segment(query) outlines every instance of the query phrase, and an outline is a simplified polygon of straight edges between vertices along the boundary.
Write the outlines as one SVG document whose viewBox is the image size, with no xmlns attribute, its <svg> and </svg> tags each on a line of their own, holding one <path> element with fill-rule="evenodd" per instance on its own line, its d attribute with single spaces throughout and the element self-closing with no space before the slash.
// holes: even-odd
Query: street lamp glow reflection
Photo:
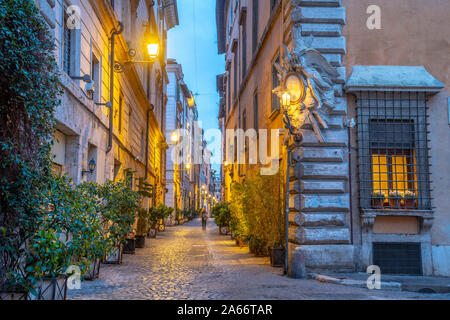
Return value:
<svg viewBox="0 0 450 320">
<path fill-rule="evenodd" d="M 188 168 L 188 171 L 191 167 L 191 164 L 189 163 L 188 162 L 185 166 L 187 170 Z"/>
</svg>

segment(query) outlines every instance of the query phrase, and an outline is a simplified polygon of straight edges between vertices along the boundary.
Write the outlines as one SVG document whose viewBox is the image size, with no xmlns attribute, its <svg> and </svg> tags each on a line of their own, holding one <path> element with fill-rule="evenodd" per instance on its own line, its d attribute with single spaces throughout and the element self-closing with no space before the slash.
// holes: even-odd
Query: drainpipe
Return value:
<svg viewBox="0 0 450 320">
<path fill-rule="evenodd" d="M 352 184 L 352 156 L 351 135 L 351 130 L 354 126 L 354 120 L 352 119 L 348 120 L 347 124 L 348 134 L 348 144 L 349 166 L 349 194 L 350 216 L 350 225 L 351 245 L 355 244 L 354 243 L 353 226 L 353 205 Z"/>
<path fill-rule="evenodd" d="M 284 270 L 284 274 L 288 274 L 288 259 L 289 231 L 289 200 L 290 178 L 291 156 L 291 149 L 288 144 L 287 147 L 287 160 L 286 181 L 286 216 L 285 221 L 286 225 L 285 246 L 285 259 Z"/>
<path fill-rule="evenodd" d="M 109 118 L 109 126 L 108 141 L 108 145 L 105 153 L 109 153 L 112 149 L 113 127 L 113 122 L 114 100 L 114 77 L 115 55 L 114 51 L 115 49 L 115 36 L 121 34 L 123 31 L 123 24 L 119 21 L 119 29 L 113 29 L 111 36 L 111 48 L 110 71 L 110 102 L 111 104 Z"/>
<path fill-rule="evenodd" d="M 145 165 L 145 178 L 143 179 L 147 180 L 148 176 L 148 159 L 149 153 L 148 155 L 149 137 L 149 125 L 150 111 L 151 113 L 154 109 L 154 105 L 152 103 L 149 109 L 148 107 L 146 119 L 146 138 Z"/>
</svg>

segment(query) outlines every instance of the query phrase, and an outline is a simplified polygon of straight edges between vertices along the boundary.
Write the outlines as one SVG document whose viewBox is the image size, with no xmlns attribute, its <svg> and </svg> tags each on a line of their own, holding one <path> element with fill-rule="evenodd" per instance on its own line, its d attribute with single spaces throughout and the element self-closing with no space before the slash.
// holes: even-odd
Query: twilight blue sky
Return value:
<svg viewBox="0 0 450 320">
<path fill-rule="evenodd" d="M 178 63 L 182 65 L 184 75 L 184 79 L 186 83 L 195 96 L 199 114 L 199 119 L 203 124 L 203 129 L 218 128 L 218 115 L 219 97 L 216 91 L 216 76 L 224 72 L 225 66 L 225 62 L 224 57 L 217 54 L 217 38 L 215 16 L 215 0 L 177 0 L 180 25 L 176 27 L 168 32 L 168 58 L 175 58 Z"/>
</svg>

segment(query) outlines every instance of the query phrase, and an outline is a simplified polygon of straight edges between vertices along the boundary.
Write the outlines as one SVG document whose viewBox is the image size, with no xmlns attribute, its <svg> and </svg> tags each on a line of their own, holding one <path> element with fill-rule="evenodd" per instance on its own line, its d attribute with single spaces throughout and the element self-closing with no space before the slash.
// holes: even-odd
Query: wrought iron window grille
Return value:
<svg viewBox="0 0 450 320">
<path fill-rule="evenodd" d="M 357 94 L 357 117 L 358 163 L 360 190 L 360 206 L 364 209 L 430 210 L 431 206 L 430 185 L 430 172 L 428 138 L 428 110 L 426 93 L 414 92 L 361 92 Z"/>
</svg>

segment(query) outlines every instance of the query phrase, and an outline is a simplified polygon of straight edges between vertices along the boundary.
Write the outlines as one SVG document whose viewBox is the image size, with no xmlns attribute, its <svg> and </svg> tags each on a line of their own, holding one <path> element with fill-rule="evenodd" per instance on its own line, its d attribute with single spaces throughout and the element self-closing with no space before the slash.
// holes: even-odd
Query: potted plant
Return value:
<svg viewBox="0 0 450 320">
<path fill-rule="evenodd" d="M 417 208 L 417 204 L 416 202 L 417 198 L 415 193 L 409 190 L 407 191 L 406 191 L 403 197 L 406 209 L 415 209 Z"/>
<path fill-rule="evenodd" d="M 136 244 L 136 240 L 135 236 L 136 234 L 134 230 L 132 230 L 126 237 L 126 242 L 124 245 L 123 253 L 126 254 L 135 254 Z"/>
<path fill-rule="evenodd" d="M 158 208 L 156 207 L 151 207 L 149 210 L 148 215 L 148 219 L 149 231 L 148 236 L 151 238 L 156 238 L 158 221 L 159 219 Z"/>
<path fill-rule="evenodd" d="M 230 229 L 231 212 L 230 211 L 228 203 L 222 202 L 217 204 L 213 207 L 211 211 L 212 215 L 214 218 L 215 223 L 219 228 L 219 232 L 221 235 L 225 235 L 229 233 Z"/>
<path fill-rule="evenodd" d="M 101 211 L 105 227 L 105 233 L 108 246 L 107 254 L 104 260 L 107 263 L 119 264 L 122 262 L 123 246 L 127 242 L 126 238 L 132 231 L 132 227 L 136 219 L 137 212 L 140 207 L 141 196 L 138 192 L 134 191 L 127 185 L 125 181 L 116 182 L 108 181 L 101 187 L 102 205 Z"/>
<path fill-rule="evenodd" d="M 384 205 L 385 195 L 382 191 L 374 191 L 372 194 L 372 207 L 375 209 L 383 209 Z"/>
<path fill-rule="evenodd" d="M 275 247 L 271 247 L 270 250 L 270 262 L 272 267 L 283 267 L 285 263 L 285 248 L 281 246 L 277 246 Z"/>
<path fill-rule="evenodd" d="M 144 209 L 140 209 L 138 213 L 137 229 L 136 236 L 136 248 L 144 248 L 145 246 L 145 240 L 146 236 L 148 233 L 148 218 L 149 214 L 148 210 Z"/>
<path fill-rule="evenodd" d="M 34 287 L 30 291 L 28 299 L 33 300 L 65 300 L 67 292 L 67 279 L 65 272 L 71 261 L 71 255 L 62 240 L 62 235 L 57 233 L 57 231 L 49 228 L 48 225 L 42 227 L 32 241 L 31 245 L 33 253 L 28 262 L 28 267 L 25 269 L 30 273 L 34 283 Z"/>
<path fill-rule="evenodd" d="M 267 256 L 267 245 L 264 240 L 258 238 L 254 236 L 251 236 L 249 240 L 249 246 L 250 252 L 254 254 L 257 257 L 263 257 Z"/>
<path fill-rule="evenodd" d="M 393 209 L 400 209 L 401 207 L 401 201 L 403 197 L 401 193 L 396 191 L 392 191 L 390 192 L 389 193 L 389 200 L 390 208 Z"/>
<path fill-rule="evenodd" d="M 182 217 L 182 213 L 180 209 L 178 208 L 177 207 L 175 215 L 176 225 L 180 225 L 181 223 Z"/>
</svg>

